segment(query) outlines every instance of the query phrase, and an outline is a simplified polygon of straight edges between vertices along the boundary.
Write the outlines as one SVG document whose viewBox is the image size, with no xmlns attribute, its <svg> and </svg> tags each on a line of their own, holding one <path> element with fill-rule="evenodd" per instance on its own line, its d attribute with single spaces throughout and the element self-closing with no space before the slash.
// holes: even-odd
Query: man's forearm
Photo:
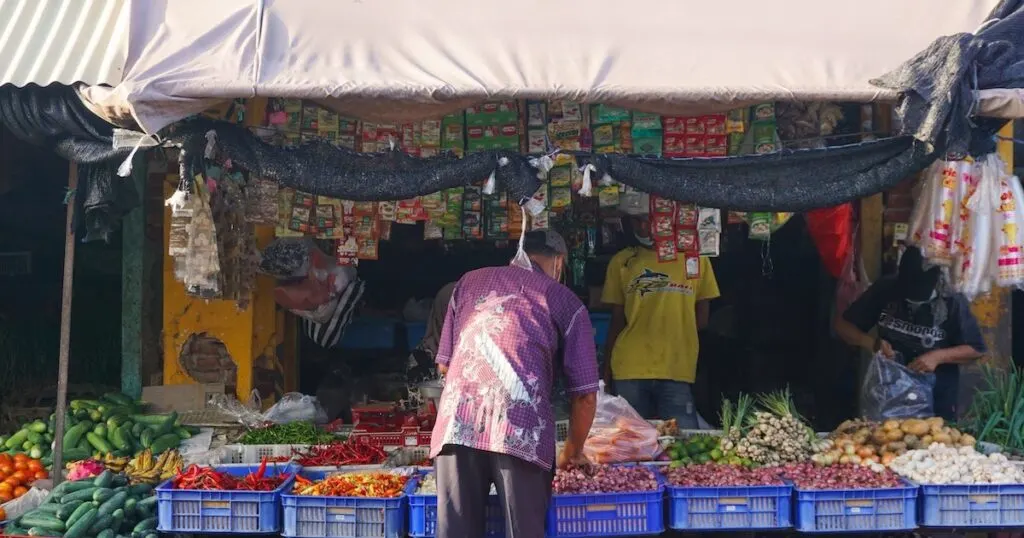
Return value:
<svg viewBox="0 0 1024 538">
<path fill-rule="evenodd" d="M 839 337 L 845 342 L 850 345 L 864 349 L 870 352 L 875 352 L 876 338 L 862 331 L 857 327 L 851 323 L 841 318 L 837 318 L 834 324 L 834 329 Z"/>
<path fill-rule="evenodd" d="M 581 452 L 591 428 L 596 412 L 596 393 L 590 393 L 573 397 L 570 406 L 570 416 L 568 437 L 566 441 L 566 448 L 571 452 Z"/>
<path fill-rule="evenodd" d="M 978 352 L 973 346 L 967 345 L 961 345 L 955 347 L 939 350 L 932 352 L 939 355 L 939 363 L 944 364 L 966 364 L 974 361 L 981 357 L 982 353 Z"/>
</svg>

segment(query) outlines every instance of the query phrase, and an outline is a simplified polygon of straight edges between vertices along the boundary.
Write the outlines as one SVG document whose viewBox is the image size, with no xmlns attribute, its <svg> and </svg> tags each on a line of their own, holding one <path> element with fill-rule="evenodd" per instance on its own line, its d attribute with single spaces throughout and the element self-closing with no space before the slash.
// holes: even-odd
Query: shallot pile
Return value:
<svg viewBox="0 0 1024 538">
<path fill-rule="evenodd" d="M 665 472 L 666 479 L 671 485 L 683 487 L 722 487 L 784 485 L 780 477 L 781 469 L 767 467 L 752 469 L 740 466 L 709 463 L 700 465 L 693 465 L 683 468 L 672 468 Z"/>
<path fill-rule="evenodd" d="M 617 493 L 651 491 L 658 489 L 658 482 L 653 472 L 645 466 L 629 466 L 587 465 L 556 471 L 552 484 L 554 494 Z"/>
<path fill-rule="evenodd" d="M 926 450 L 912 450 L 898 457 L 890 463 L 890 468 L 895 472 L 916 482 L 928 484 L 1003 484 L 1024 483 L 1024 473 L 1003 455 L 998 453 L 986 456 L 967 446 L 957 448 L 934 443 Z"/>
<path fill-rule="evenodd" d="M 879 489 L 899 487 L 903 485 L 901 479 L 894 473 L 886 469 L 877 472 L 858 464 L 841 464 L 823 467 L 810 463 L 791 464 L 784 467 L 782 477 L 792 481 L 796 487 L 801 489 L 822 490 L 857 489 Z"/>
</svg>

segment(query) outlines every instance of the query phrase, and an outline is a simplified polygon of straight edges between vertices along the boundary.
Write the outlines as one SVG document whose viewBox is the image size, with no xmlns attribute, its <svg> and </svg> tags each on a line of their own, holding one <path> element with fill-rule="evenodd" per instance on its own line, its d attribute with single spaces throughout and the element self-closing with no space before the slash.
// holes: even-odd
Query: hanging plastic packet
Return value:
<svg viewBox="0 0 1024 538">
<path fill-rule="evenodd" d="M 955 211 L 958 202 L 957 198 L 961 161 L 946 163 L 942 171 L 941 182 L 937 184 L 932 201 L 933 205 L 933 219 L 929 235 L 925 240 L 923 251 L 926 258 L 935 265 L 949 266 L 952 262 L 953 254 L 953 231 Z"/>
<path fill-rule="evenodd" d="M 748 237 L 751 239 L 765 241 L 769 240 L 771 235 L 772 214 L 765 212 L 754 212 L 748 213 L 749 223 L 749 230 Z"/>
<path fill-rule="evenodd" d="M 1002 218 L 997 223 L 1001 226 L 998 247 L 998 269 L 996 283 L 1002 287 L 1024 287 L 1024 251 L 1022 251 L 1021 228 L 1024 224 L 1024 192 L 1017 177 L 1005 174 L 1000 182 L 1000 203 L 999 212 Z"/>
<path fill-rule="evenodd" d="M 659 263 L 677 260 L 677 240 L 675 232 L 676 212 L 676 205 L 673 201 L 652 194 L 649 198 L 650 225 L 651 233 L 654 240 L 654 247 Z"/>
<path fill-rule="evenodd" d="M 701 276 L 701 260 L 699 256 L 688 256 L 685 260 L 686 279 L 691 280 L 699 280 Z"/>
</svg>

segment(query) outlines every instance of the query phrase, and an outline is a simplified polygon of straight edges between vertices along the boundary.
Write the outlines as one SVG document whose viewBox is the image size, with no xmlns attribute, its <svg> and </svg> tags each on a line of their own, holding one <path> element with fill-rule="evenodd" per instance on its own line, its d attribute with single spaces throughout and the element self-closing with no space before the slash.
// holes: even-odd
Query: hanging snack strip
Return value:
<svg viewBox="0 0 1024 538">
<path fill-rule="evenodd" d="M 673 261 L 677 259 L 677 246 L 675 230 L 676 210 L 676 205 L 673 201 L 654 195 L 650 195 L 650 232 L 653 239 L 658 261 L 663 262 Z"/>
</svg>

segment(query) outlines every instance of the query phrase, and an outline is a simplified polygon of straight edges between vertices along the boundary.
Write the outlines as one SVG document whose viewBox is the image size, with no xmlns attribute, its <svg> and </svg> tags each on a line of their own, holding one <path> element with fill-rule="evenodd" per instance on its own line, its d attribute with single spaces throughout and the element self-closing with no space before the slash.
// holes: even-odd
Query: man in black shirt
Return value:
<svg viewBox="0 0 1024 538">
<path fill-rule="evenodd" d="M 959 377 L 959 365 L 969 363 L 981 357 L 986 350 L 980 330 L 965 297 L 961 293 L 942 298 L 937 291 L 940 274 L 938 267 L 924 270 L 921 252 L 915 247 L 908 247 L 902 256 L 897 276 L 882 278 L 874 284 L 836 320 L 835 331 L 845 342 L 892 359 L 899 355 L 907 366 L 914 371 L 936 373 L 934 396 L 935 414 L 949 420 L 955 420 Z M 875 326 L 878 330 L 877 338 L 867 334 Z"/>
</svg>

